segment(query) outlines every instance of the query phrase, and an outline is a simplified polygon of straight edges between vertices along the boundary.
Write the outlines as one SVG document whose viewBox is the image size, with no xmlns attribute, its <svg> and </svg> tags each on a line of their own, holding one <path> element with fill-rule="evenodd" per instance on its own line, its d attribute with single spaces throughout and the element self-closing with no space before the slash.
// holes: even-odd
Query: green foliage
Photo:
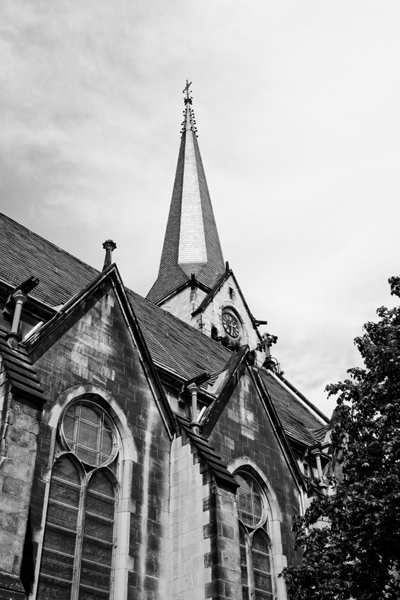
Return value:
<svg viewBox="0 0 400 600">
<path fill-rule="evenodd" d="M 364 327 L 363 335 L 354 341 L 364 361 L 364 368 L 353 368 L 348 371 L 350 379 L 327 387 L 328 394 L 338 396 L 332 433 L 332 441 L 336 459 L 340 462 L 341 474 L 336 483 L 333 495 L 319 497 L 314 500 L 304 516 L 295 519 L 296 547 L 303 550 L 303 557 L 299 565 L 286 568 L 283 573 L 291 600 L 399 600 L 400 594 L 400 307 L 389 310 L 383 306 L 377 312 L 379 319 L 377 323 L 368 322 Z M 389 279 L 392 295 L 400 297 L 400 277 Z"/>
</svg>

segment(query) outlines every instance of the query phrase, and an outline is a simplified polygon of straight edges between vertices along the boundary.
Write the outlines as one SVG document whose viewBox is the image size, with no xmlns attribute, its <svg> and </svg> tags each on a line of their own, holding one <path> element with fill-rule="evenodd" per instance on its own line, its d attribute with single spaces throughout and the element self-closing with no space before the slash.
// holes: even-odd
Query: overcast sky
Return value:
<svg viewBox="0 0 400 600">
<path fill-rule="evenodd" d="M 382 304 L 393 305 L 386 279 L 400 272 L 399 207 L 400 121 L 400 2 L 396 0 L 253 0 L 249 2 L 234 0 L 64 0 L 40 1 L 2 0 L 0 7 L 0 163 L 1 211 L 97 268 L 103 267 L 102 241 L 111 237 L 118 246 L 114 256 L 126 285 L 145 296 L 157 275 L 179 147 L 185 79 L 191 79 L 201 151 L 225 259 L 229 261 L 255 318 L 269 321 L 267 330 L 280 338 L 273 350 L 288 379 L 329 415 L 335 402 L 326 398 L 325 385 L 346 377 L 346 369 L 360 362 L 352 340 Z"/>
</svg>

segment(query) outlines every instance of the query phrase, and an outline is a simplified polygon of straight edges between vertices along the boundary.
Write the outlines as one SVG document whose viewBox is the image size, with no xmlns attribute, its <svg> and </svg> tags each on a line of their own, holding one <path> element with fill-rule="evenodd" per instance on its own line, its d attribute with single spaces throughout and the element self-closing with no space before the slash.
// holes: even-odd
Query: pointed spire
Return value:
<svg viewBox="0 0 400 600">
<path fill-rule="evenodd" d="M 181 142 L 170 209 L 158 277 L 147 297 L 154 303 L 158 303 L 191 279 L 193 273 L 200 284 L 211 289 L 225 271 L 225 266 L 205 175 L 197 139 L 197 131 L 190 90 L 190 84 L 188 80 L 183 91 L 185 108 Z"/>
</svg>

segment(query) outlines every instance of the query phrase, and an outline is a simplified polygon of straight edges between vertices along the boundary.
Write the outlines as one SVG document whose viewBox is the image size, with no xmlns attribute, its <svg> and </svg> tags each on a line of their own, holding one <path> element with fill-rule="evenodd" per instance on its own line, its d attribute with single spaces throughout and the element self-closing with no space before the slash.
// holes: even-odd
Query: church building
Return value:
<svg viewBox="0 0 400 600">
<path fill-rule="evenodd" d="M 126 287 L 113 260 L 114 241 L 104 241 L 104 268 L 99 271 L 46 240 L 3 214 L 0 220 L 0 598 L 12 600 L 288 600 L 284 581 L 279 575 L 284 567 L 300 559 L 294 550 L 293 517 L 303 513 L 314 494 L 327 492 L 323 471 L 329 460 L 324 444 L 329 420 L 284 377 L 270 350 L 277 338 L 261 332 L 232 269 L 224 260 L 197 139 L 192 99 L 187 83 L 184 92 L 184 120 L 171 203 L 158 275 L 146 299 Z"/>
</svg>

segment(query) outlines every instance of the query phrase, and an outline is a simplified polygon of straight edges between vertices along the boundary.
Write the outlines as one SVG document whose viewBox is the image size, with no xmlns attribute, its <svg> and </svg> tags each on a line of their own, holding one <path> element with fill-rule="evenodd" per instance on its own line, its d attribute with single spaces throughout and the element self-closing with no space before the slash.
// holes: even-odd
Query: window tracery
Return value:
<svg viewBox="0 0 400 600">
<path fill-rule="evenodd" d="M 59 428 L 59 447 L 52 470 L 37 596 L 41 600 L 109 600 L 111 593 L 115 511 L 117 483 L 113 472 L 118 451 L 118 446 L 115 427 L 105 410 L 94 401 L 82 400 L 69 405 L 63 416 Z"/>
<path fill-rule="evenodd" d="M 268 502 L 261 488 L 253 477 L 246 473 L 239 472 L 234 476 L 240 486 L 237 493 L 239 524 L 239 535 L 242 581 L 242 590 L 243 600 L 272 600 L 274 595 L 271 542 L 267 532 L 268 528 Z"/>
</svg>

